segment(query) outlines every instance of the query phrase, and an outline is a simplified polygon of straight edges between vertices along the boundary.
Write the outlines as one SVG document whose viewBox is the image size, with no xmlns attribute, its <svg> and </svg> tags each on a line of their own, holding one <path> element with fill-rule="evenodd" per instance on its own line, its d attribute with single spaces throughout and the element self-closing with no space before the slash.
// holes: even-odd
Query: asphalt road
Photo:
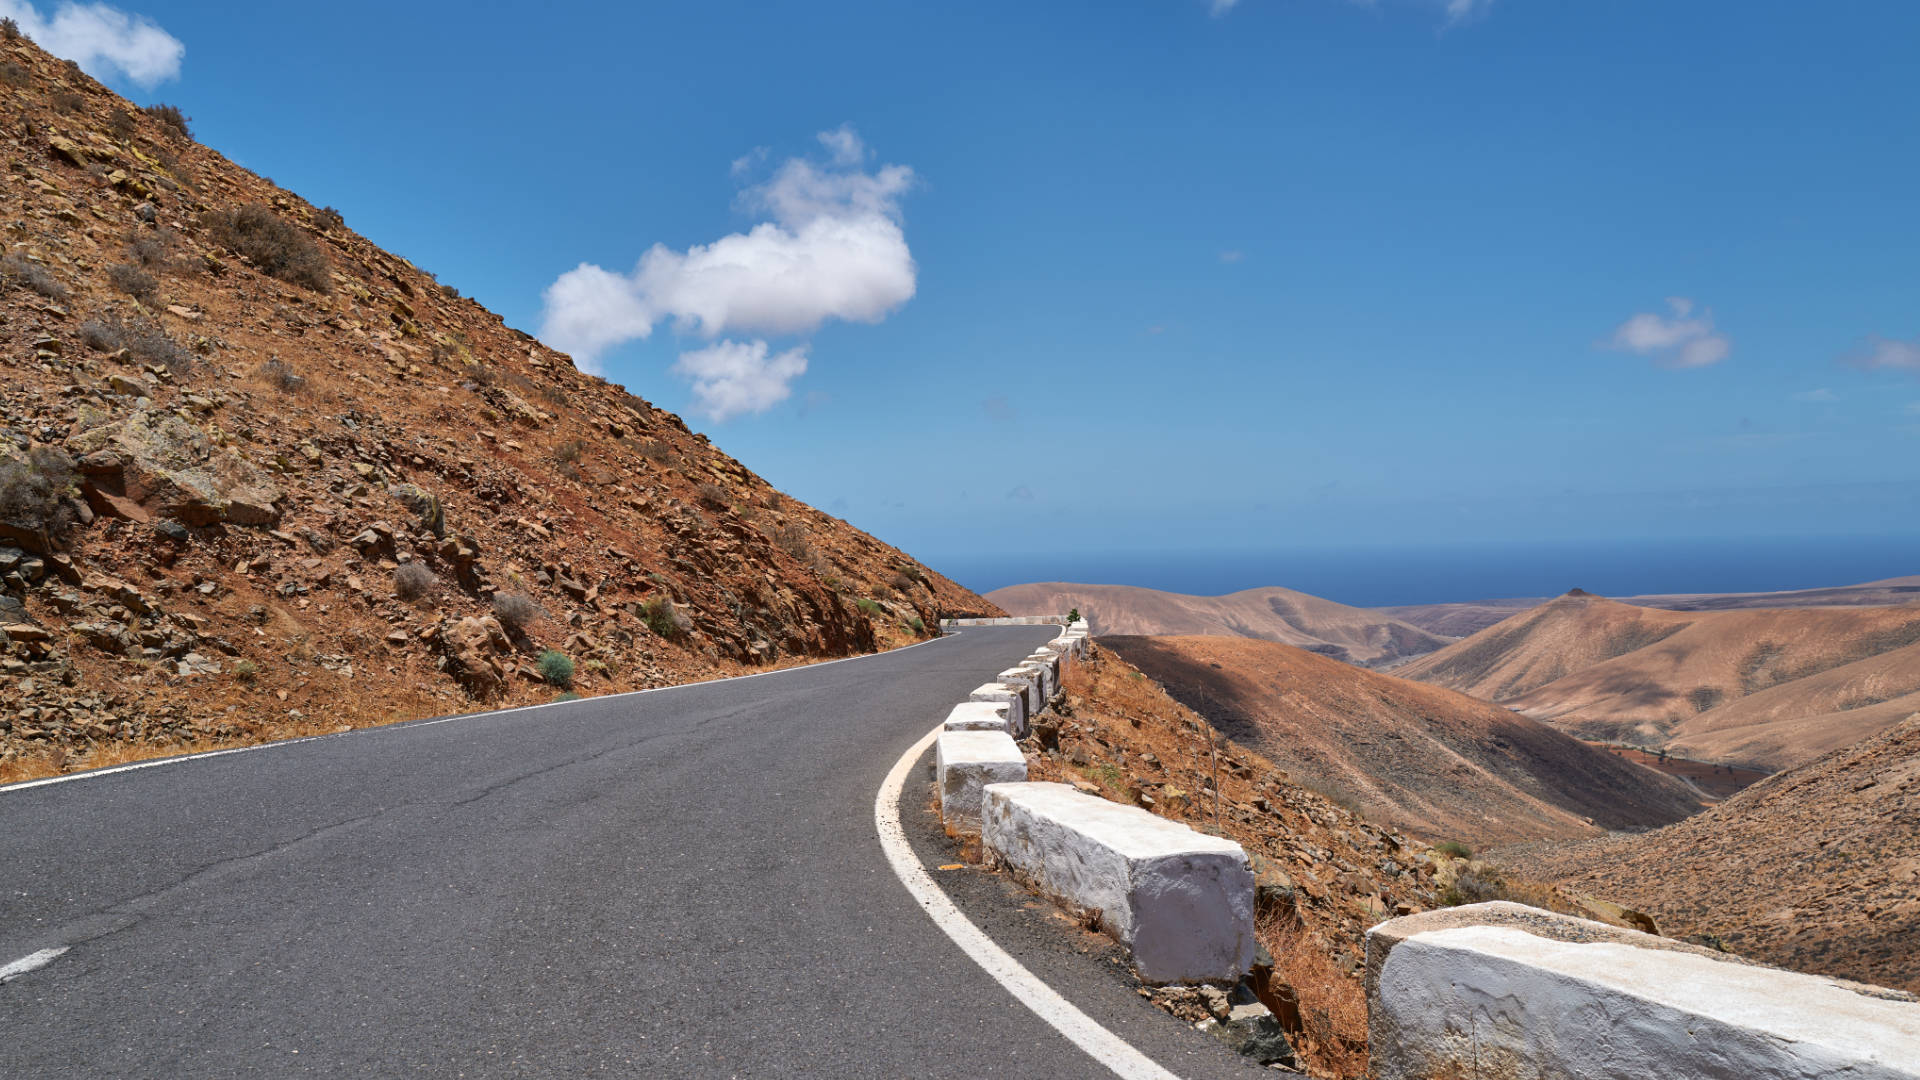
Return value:
<svg viewBox="0 0 1920 1080">
<path fill-rule="evenodd" d="M 910 650 L 715 684 L 375 729 L 24 790 L 0 790 L 0 968 L 47 949 L 67 949 L 42 967 L 0 981 L 0 1077 L 30 1077 L 1073 1077 L 1106 1074 L 977 968 L 914 903 L 886 862 L 873 830 L 874 795 L 892 764 L 959 699 L 1055 632 L 1047 627 L 979 628 Z M 1066 997 L 1181 1076 L 1247 1075 L 1244 1062 L 1140 1001 L 1105 954 L 991 875 L 970 871 L 952 879 L 970 915 Z M 901 803 L 928 860 L 947 858 L 926 808 L 926 784 L 911 783 Z"/>
</svg>

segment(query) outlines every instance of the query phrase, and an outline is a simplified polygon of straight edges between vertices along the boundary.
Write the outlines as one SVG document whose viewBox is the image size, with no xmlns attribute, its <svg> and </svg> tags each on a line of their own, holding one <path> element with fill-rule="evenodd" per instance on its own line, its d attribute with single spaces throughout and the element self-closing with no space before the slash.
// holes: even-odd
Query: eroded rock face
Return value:
<svg viewBox="0 0 1920 1080">
<path fill-rule="evenodd" d="M 446 647 L 449 669 L 470 693 L 479 698 L 490 697 L 500 689 L 508 670 L 500 658 L 510 652 L 512 646 L 504 629 L 496 617 L 489 616 L 463 618 L 442 633 L 442 639 Z"/>
<path fill-rule="evenodd" d="M 223 522 L 254 527 L 278 524 L 283 493 L 258 469 L 232 450 L 216 447 L 206 431 L 177 414 L 141 408 L 122 420 L 85 429 L 67 440 L 70 453 L 86 463 L 84 487 L 91 503 L 112 507 L 121 500 L 196 528 Z"/>
</svg>

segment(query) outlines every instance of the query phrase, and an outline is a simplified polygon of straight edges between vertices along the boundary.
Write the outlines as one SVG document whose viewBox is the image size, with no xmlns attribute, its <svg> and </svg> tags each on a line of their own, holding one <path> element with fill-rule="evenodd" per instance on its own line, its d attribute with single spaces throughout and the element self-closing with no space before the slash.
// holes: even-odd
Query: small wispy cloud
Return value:
<svg viewBox="0 0 1920 1080">
<path fill-rule="evenodd" d="M 1222 264 L 1233 264 L 1243 262 L 1246 256 L 1243 251 L 1235 249 L 1228 249 L 1218 252 L 1218 258 Z"/>
<path fill-rule="evenodd" d="M 1011 424 L 1018 418 L 1018 412 L 1007 396 L 998 394 L 989 397 L 982 402 L 982 410 L 994 423 Z"/>
<path fill-rule="evenodd" d="M 1492 8 L 1494 0 L 1446 0 L 1445 7 L 1446 22 L 1450 26 L 1473 21 L 1485 16 Z"/>
<path fill-rule="evenodd" d="M 48 18 L 27 0 L 0 0 L 0 17 L 12 18 L 24 34 L 54 56 L 73 61 L 96 78 L 120 74 L 145 89 L 178 77 L 186 46 L 149 18 L 130 14 L 103 3 L 60 3 Z"/>
<path fill-rule="evenodd" d="M 1726 359 L 1731 353 L 1731 339 L 1716 330 L 1711 312 L 1703 309 L 1696 316 L 1694 300 L 1683 297 L 1672 297 L 1667 300 L 1671 315 L 1654 312 L 1637 313 L 1617 326 L 1607 344 L 1612 348 L 1651 357 L 1666 367 L 1692 368 L 1712 365 Z"/>
<path fill-rule="evenodd" d="M 707 347 L 682 353 L 672 371 L 691 380 L 696 410 L 719 423 L 738 415 L 763 413 L 790 396 L 792 382 L 807 371 L 806 346 L 801 346 L 770 356 L 767 341 L 740 342 L 724 340 Z"/>
<path fill-rule="evenodd" d="M 1035 500 L 1034 492 L 1028 485 L 1019 485 L 1009 491 L 1005 497 L 1010 501 L 1030 502 Z"/>
<path fill-rule="evenodd" d="M 1839 395 L 1829 388 L 1818 388 L 1793 394 L 1793 400 L 1808 403 L 1831 403 L 1839 400 Z"/>
<path fill-rule="evenodd" d="M 1860 348 L 1842 358 L 1843 362 L 1855 367 L 1867 370 L 1894 370 L 1920 373 L 1920 339 L 1909 340 L 1889 339 L 1871 335 Z"/>
<path fill-rule="evenodd" d="M 1239 0 L 1209 0 L 1210 15 L 1216 18 L 1222 17 L 1238 5 Z"/>
</svg>

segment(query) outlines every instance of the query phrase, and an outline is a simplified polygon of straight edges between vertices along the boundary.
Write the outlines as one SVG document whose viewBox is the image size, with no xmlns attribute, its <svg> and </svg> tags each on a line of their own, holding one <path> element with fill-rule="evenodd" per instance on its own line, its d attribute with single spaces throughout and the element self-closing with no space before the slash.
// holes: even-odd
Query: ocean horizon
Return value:
<svg viewBox="0 0 1920 1080">
<path fill-rule="evenodd" d="M 1211 597 L 1256 587 L 1281 586 L 1354 606 L 1369 607 L 1554 596 L 1576 587 L 1607 596 L 1683 593 L 1768 592 L 1839 586 L 1920 573 L 1920 536 L 1726 539 L 1582 542 L 1250 551 L 1094 552 L 970 555 L 926 560 L 928 565 L 981 594 L 1009 585 L 1048 581 L 1126 585 Z"/>
</svg>

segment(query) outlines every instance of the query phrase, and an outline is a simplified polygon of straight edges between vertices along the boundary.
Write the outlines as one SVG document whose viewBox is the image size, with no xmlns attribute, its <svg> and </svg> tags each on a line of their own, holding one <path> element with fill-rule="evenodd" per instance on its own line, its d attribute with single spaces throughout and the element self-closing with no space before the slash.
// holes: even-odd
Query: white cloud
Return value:
<svg viewBox="0 0 1920 1080">
<path fill-rule="evenodd" d="M 1839 400 L 1839 396 L 1829 388 L 1818 388 L 1811 390 L 1795 393 L 1792 398 L 1797 401 L 1811 403 L 1831 403 Z"/>
<path fill-rule="evenodd" d="M 1920 373 L 1920 338 L 1911 341 L 1885 338 L 1874 336 L 1868 338 L 1863 348 L 1845 358 L 1847 362 L 1857 367 L 1870 370 L 1888 369 Z"/>
<path fill-rule="evenodd" d="M 1245 252 L 1235 249 L 1227 249 L 1219 252 L 1218 257 L 1219 261 L 1225 264 L 1234 264 L 1244 261 L 1245 257 Z"/>
<path fill-rule="evenodd" d="M 1445 11 L 1448 25 L 1460 24 L 1483 16 L 1492 8 L 1493 0 L 1446 0 Z"/>
<path fill-rule="evenodd" d="M 1238 4 L 1239 0 L 1210 0 L 1210 13 L 1214 18 L 1222 17 L 1233 9 Z"/>
<path fill-rule="evenodd" d="M 27 0 L 0 0 L 0 16 L 15 19 L 23 33 L 51 54 L 73 61 L 95 78 L 121 74 L 145 89 L 178 77 L 186 47 L 146 16 L 134 16 L 102 3 L 85 4 L 61 3 L 47 19 Z"/>
<path fill-rule="evenodd" d="M 771 356 L 767 341 L 737 342 L 726 339 L 704 348 L 682 353 L 672 371 L 692 380 L 697 410 L 718 423 L 744 413 L 762 413 L 790 396 L 792 382 L 807 371 L 806 345 L 799 346 Z"/>
<path fill-rule="evenodd" d="M 916 294 L 917 269 L 903 233 L 899 202 L 915 181 L 910 167 L 886 164 L 869 173 L 862 165 L 869 152 L 853 128 L 845 126 L 816 136 L 829 155 L 825 163 L 795 157 L 780 164 L 764 182 L 742 190 L 737 201 L 742 208 L 768 217 L 748 230 L 678 252 L 658 243 L 644 253 L 631 273 L 621 274 L 586 262 L 562 275 L 546 290 L 541 339 L 571 354 L 591 371 L 602 353 L 624 342 L 648 337 L 657 323 L 669 319 L 677 332 L 713 339 L 729 334 L 805 335 L 830 320 L 877 323 Z M 766 154 L 757 150 L 732 163 L 735 176 L 755 170 Z M 802 357 L 804 349 L 774 358 Z M 760 408 L 729 408 L 727 415 Z"/>
<path fill-rule="evenodd" d="M 1731 354 L 1731 342 L 1727 336 L 1716 331 L 1711 312 L 1702 310 L 1696 317 L 1694 301 L 1683 297 L 1672 297 L 1667 301 L 1673 315 L 1667 316 L 1656 313 L 1637 313 L 1622 323 L 1615 329 L 1609 344 L 1614 348 L 1654 357 L 1665 366 L 1684 368 L 1708 366 L 1726 359 Z"/>
</svg>

